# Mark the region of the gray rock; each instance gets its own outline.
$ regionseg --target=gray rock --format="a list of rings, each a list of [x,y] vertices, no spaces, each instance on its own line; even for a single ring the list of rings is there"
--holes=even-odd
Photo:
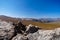
[[[28,37],[20,34],[19,34],[12,39],[13,40],[28,40]]]
[[[42,29],[37,26],[31,25],[31,23],[28,27],[27,25],[26,33],[34,33],[38,31],[40,29]]]
[[[25,36],[21,35],[18,35],[11,40],[60,40],[60,28],[56,28],[58,29],[50,30],[38,30],[37,32],[33,33],[29,33],[29,34]]]
[[[0,21],[0,40],[7,40],[11,39],[14,34],[14,26],[10,23],[4,21]]]

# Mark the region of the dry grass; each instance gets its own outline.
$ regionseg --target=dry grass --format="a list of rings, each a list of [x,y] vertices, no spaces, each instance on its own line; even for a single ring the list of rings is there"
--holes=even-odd
[[[23,20],[22,23],[26,25],[32,24],[36,26],[38,26],[44,29],[54,29],[60,27],[60,25],[54,24],[46,24],[38,22],[35,22]]]

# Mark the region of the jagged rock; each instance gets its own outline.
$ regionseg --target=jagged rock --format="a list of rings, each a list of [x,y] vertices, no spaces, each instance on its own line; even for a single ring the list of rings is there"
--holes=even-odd
[[[53,31],[55,31],[55,35],[54,33],[52,40],[60,40],[60,28],[57,28]]]
[[[60,40],[60,33],[59,35],[60,31],[60,28],[56,28],[58,29],[50,30],[40,30],[35,33],[31,34],[28,35],[28,39],[35,40]]]
[[[21,35],[18,35],[12,39],[15,40],[60,40],[60,28],[56,28],[58,29],[50,30],[38,30],[37,32],[33,33],[29,33],[29,34],[25,36]],[[23,38],[27,37],[26,38],[26,39]]]
[[[14,26],[10,23],[4,21],[0,21],[0,40],[9,40],[13,37],[14,33],[14,27],[16,26]]]
[[[40,29],[42,29],[37,26],[31,25],[31,24],[27,27],[26,32],[27,33],[34,33],[38,31]]]
[[[5,22],[5,21],[0,21],[0,40],[60,40],[60,28],[57,28],[52,30],[44,30],[42,29],[42,30],[38,30],[41,29],[41,28],[38,27],[33,25],[30,25],[27,27],[27,29],[26,29],[26,26],[24,25],[20,22],[17,25],[15,24],[12,25],[12,23],[9,22]],[[22,32],[23,34],[20,33]],[[24,31],[23,33],[22,31]],[[14,26],[13,25],[14,25]],[[26,30],[26,31],[25,31]],[[17,34],[16,34],[17,33]],[[28,34],[27,34],[28,33]]]
[[[12,39],[13,40],[28,40],[28,37],[20,34],[19,34]]]
[[[26,28],[25,24],[24,26],[20,21],[16,24],[13,23],[13,24],[15,27],[15,33],[18,33],[23,34],[25,32]]]
[[[26,25],[23,25],[19,20],[18,24],[18,28],[19,26],[22,31],[26,31]]]

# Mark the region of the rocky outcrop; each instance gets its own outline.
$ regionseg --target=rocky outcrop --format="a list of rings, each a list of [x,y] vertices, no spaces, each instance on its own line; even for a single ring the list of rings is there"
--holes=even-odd
[[[31,24],[27,26],[26,33],[34,33],[38,31],[39,29],[43,29],[38,27],[39,26],[35,26]]]
[[[25,33],[26,28],[27,27],[20,22],[20,21],[16,24],[11,22],[1,21],[0,19],[0,40],[11,40],[14,36],[18,35],[18,33],[23,35],[24,31]]]
[[[28,27],[27,25],[26,31],[22,34],[18,33],[12,40],[31,40],[33,39],[29,39],[30,35],[28,35],[36,32],[40,29],[42,29],[37,26],[31,25],[31,23]],[[33,36],[33,35],[32,34],[32,36]]]
[[[21,36],[20,34],[13,38],[12,40],[56,40],[60,40],[60,28],[56,28],[58,29],[50,30],[38,30],[37,32],[33,33],[29,33],[29,34],[25,36]],[[19,37],[19,35],[20,35],[20,36]],[[27,39],[25,39],[25,38],[26,38]]]
[[[0,21],[0,40],[9,40],[13,37],[14,33],[14,27],[16,27],[11,24],[13,23],[9,23],[4,21]]]
[[[18,33],[23,34],[26,30],[26,25],[24,25],[19,21],[17,24],[13,23],[13,24],[15,27],[15,33]]]
[[[31,24],[27,26],[27,27],[20,22],[17,23],[17,24],[9,22],[1,21],[0,22],[0,40],[60,40],[60,28],[58,28],[51,30],[44,30],[41,28],[37,26],[31,25]]]

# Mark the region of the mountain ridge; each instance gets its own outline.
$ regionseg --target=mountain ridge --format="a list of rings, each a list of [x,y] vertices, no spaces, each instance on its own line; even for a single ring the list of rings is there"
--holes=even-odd
[[[60,21],[60,18],[38,18],[40,19],[34,18],[19,18],[7,16],[3,15],[0,15],[0,19],[12,19],[23,20],[30,20],[36,22],[44,22],[42,23],[47,22],[45,23],[49,22]]]

